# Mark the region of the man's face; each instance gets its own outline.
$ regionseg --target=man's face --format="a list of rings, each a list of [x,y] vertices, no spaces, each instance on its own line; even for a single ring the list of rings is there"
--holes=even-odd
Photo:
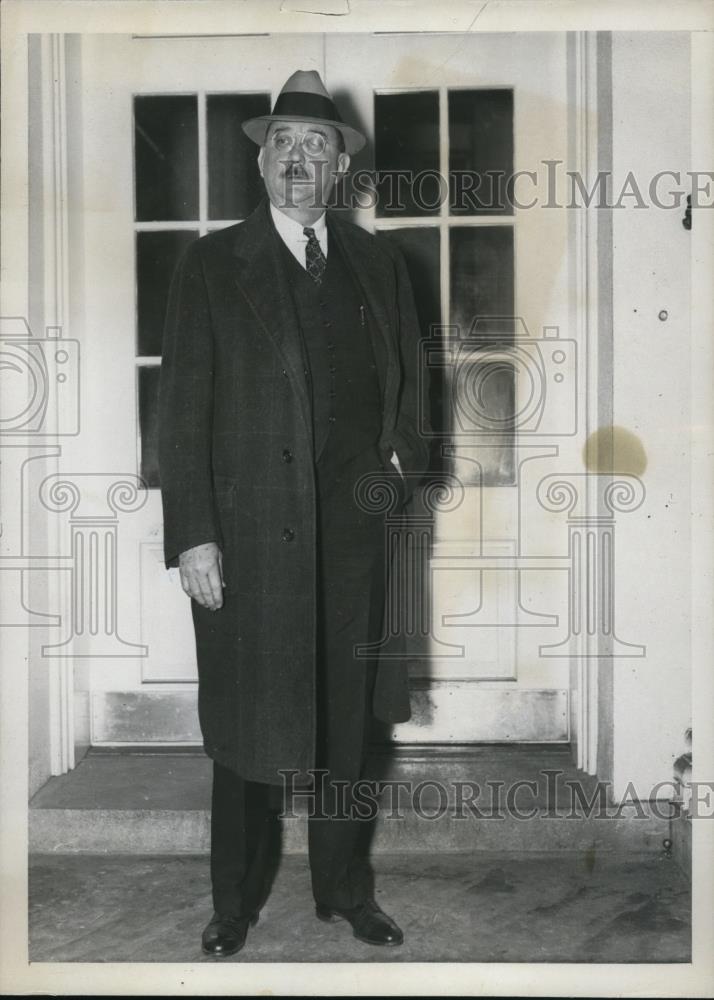
[[[257,160],[270,202],[276,207],[303,210],[318,209],[322,211],[327,205],[338,176],[346,171],[349,164],[349,155],[339,151],[340,138],[335,127],[307,121],[293,122],[277,122],[270,123],[265,144],[261,149]],[[311,138],[314,133],[323,136],[326,142],[324,149],[320,152],[311,152],[310,147],[315,145]],[[291,140],[293,144],[289,150]]]

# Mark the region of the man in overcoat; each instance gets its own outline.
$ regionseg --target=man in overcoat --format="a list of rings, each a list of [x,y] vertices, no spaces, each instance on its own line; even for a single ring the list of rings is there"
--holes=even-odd
[[[418,427],[418,321],[403,258],[387,240],[370,235],[324,207],[365,137],[343,122],[317,72],[298,71],[285,83],[271,114],[244,122],[244,132],[261,147],[257,158],[268,196],[245,221],[194,241],[178,264],[169,296],[161,369],[159,452],[166,565],[179,567],[183,589],[191,596],[199,675],[199,717],[206,753],[214,760],[210,864],[215,914],[202,934],[203,951],[218,957],[239,951],[257,914],[263,888],[270,787],[283,785],[286,770],[315,781],[316,814],[308,819],[310,869],[318,918],[347,920],[358,938],[371,944],[401,944],[403,932],[376,904],[357,847],[359,819],[336,818],[333,780],[352,784],[361,776],[370,715],[391,723],[410,718],[406,664],[360,658],[354,651],[382,635],[387,560],[383,520],[357,501],[356,486],[366,476],[382,474],[404,504],[427,466],[427,447]],[[318,784],[315,767],[328,773]]]

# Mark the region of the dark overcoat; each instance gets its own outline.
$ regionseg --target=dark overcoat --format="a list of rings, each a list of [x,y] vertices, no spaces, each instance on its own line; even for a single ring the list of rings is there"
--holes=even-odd
[[[169,295],[160,378],[159,449],[166,566],[177,566],[180,552],[213,540],[222,548],[225,587],[223,608],[213,613],[192,600],[199,676],[199,718],[207,754],[250,780],[280,783],[279,770],[314,768],[316,601],[316,495],[310,399],[304,351],[267,201],[242,223],[208,235],[191,244],[176,270]],[[382,432],[379,445],[386,473],[393,448],[407,477],[403,500],[427,463],[427,445],[419,431],[417,374],[419,330],[412,292],[403,259],[395,246],[328,212],[329,238],[338,241],[360,287],[368,317],[382,393]],[[391,660],[378,664],[372,711],[388,723],[407,720],[410,714],[405,663]]]

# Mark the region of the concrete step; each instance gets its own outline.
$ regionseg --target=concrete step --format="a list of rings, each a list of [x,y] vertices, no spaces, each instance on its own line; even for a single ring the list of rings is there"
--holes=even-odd
[[[364,798],[366,812],[377,802],[373,852],[541,851],[562,850],[593,852],[615,850],[661,851],[671,827],[664,808],[654,809],[647,802],[618,811],[597,794],[597,781],[574,768],[566,745],[483,745],[377,747],[368,760],[366,778],[381,785],[379,799]],[[51,779],[33,798],[30,805],[30,850],[39,853],[204,853],[209,851],[211,763],[201,752],[123,751],[91,751],[70,774]],[[304,788],[284,800],[278,788],[275,805],[283,810],[283,849],[290,854],[307,850],[307,814],[311,799]]]

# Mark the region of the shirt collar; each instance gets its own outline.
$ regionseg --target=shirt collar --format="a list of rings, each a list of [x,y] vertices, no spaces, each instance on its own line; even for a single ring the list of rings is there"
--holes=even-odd
[[[303,225],[289,217],[277,208],[270,202],[270,208],[271,214],[275,227],[285,242],[305,241],[306,238],[303,232]],[[326,214],[324,211],[321,216],[311,225],[315,232],[316,238],[320,241],[326,231]]]

